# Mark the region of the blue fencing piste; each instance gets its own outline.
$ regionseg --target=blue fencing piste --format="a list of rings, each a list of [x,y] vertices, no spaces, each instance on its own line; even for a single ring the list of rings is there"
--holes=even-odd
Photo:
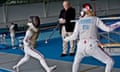
[[[8,49],[10,47],[4,44],[0,44],[0,49]]]

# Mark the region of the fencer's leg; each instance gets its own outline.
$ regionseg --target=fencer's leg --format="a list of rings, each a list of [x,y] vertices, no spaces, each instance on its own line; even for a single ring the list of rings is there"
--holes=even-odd
[[[17,67],[16,65],[12,67],[14,68],[12,69],[15,69],[15,72],[19,72],[19,67]]]
[[[114,66],[114,61],[111,59],[105,62],[106,64],[105,72],[112,72],[113,64]]]
[[[72,72],[78,72],[79,66],[81,61],[84,56],[83,55],[78,52],[80,51],[77,51],[75,57],[72,68]]]
[[[36,48],[36,40],[32,40],[31,45],[32,43],[33,48]]]
[[[26,54],[25,55],[14,67],[13,65],[13,69],[17,70],[15,71],[18,72],[19,72],[19,67],[24,63],[29,60],[30,56]]]
[[[106,52],[101,49],[103,48],[100,48],[96,45],[97,48],[93,48],[94,53],[93,51],[91,54],[92,56],[97,59],[106,64],[105,72],[112,72],[112,68],[114,64],[114,61],[112,59]]]
[[[14,50],[15,48],[15,36],[13,35],[11,35],[11,43]]]
[[[48,67],[48,66],[45,60],[43,55],[39,52],[32,48],[30,48],[29,53],[29,55],[39,60],[44,69],[48,72],[50,72],[57,67],[55,66],[57,65],[51,66],[53,67]]]
[[[15,40],[14,42],[14,37],[11,38],[12,46],[16,45],[14,44]]]

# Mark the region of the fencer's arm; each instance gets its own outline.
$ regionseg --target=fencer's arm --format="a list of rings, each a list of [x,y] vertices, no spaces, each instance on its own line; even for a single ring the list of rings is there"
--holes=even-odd
[[[73,34],[70,36],[65,38],[64,41],[76,40],[78,36],[78,33],[79,29],[78,31],[79,27],[79,22],[76,22]]]
[[[38,32],[40,30],[38,28],[34,27],[32,23],[29,23],[27,24],[33,31]]]
[[[29,30],[28,32],[27,30],[25,37],[23,41],[24,43],[24,45],[30,45],[31,43],[30,39],[32,35]]]
[[[11,24],[10,29],[13,29],[14,27],[14,25],[12,25]]]
[[[103,23],[99,18],[97,18],[97,22],[96,25],[102,30],[108,32],[112,31],[117,28],[120,27],[120,22],[117,22],[113,24],[108,26]]]
[[[32,28],[34,32],[38,32],[39,30],[40,29],[36,28],[33,26]]]

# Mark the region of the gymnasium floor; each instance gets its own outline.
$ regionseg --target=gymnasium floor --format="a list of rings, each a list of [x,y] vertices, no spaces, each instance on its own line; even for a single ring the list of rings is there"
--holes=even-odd
[[[55,32],[51,39],[48,42],[48,44],[45,44],[45,39],[51,34],[52,30],[47,30],[45,31],[41,31],[41,32],[38,39],[37,50],[41,52],[45,57],[46,58],[49,65],[50,66],[54,65],[55,64],[57,65],[57,69],[54,71],[52,72],[71,72],[72,63],[74,59],[74,56],[72,56],[60,57],[60,55],[62,51],[62,41],[58,30],[56,31]],[[13,49],[10,47],[6,49],[0,49],[0,72],[14,72],[14,69],[13,71],[12,66],[16,64],[21,58],[24,54],[22,50],[18,47],[15,49]],[[80,68],[81,69],[80,72],[104,72],[104,67],[105,65],[100,62],[96,60],[91,57],[86,57],[82,60]],[[26,63],[20,67],[21,72],[45,72],[41,66],[38,61],[32,58],[30,59],[32,60],[30,60]],[[113,72],[120,72],[120,53],[117,55],[111,55],[111,56],[115,62],[115,63],[114,67]],[[16,36],[16,46],[18,46],[18,41],[20,37],[24,37],[24,33],[18,33]],[[9,33],[6,38],[6,45],[9,46],[10,46],[10,42]]]

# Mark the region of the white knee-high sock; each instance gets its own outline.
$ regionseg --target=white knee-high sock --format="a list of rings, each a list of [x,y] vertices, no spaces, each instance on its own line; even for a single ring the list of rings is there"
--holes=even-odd
[[[79,63],[74,62],[72,68],[72,72],[78,72],[79,64]]]
[[[113,60],[108,60],[106,64],[105,72],[112,72],[112,68],[114,64]]]
[[[13,37],[12,39],[11,37],[12,46],[16,45],[15,44],[14,42],[15,42]]]
[[[47,72],[50,72],[50,69],[47,64],[45,60],[44,59],[40,59],[40,62],[41,64]]]
[[[29,57],[25,56],[17,63],[16,67],[17,66],[18,67],[24,63],[29,60]]]

